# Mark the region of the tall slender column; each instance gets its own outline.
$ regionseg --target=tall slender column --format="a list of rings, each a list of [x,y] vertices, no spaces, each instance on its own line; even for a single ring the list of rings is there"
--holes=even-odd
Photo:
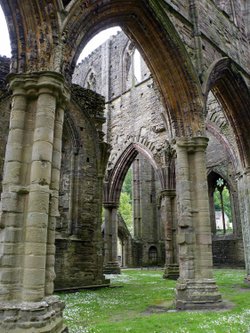
[[[240,205],[240,209],[242,228],[242,232],[244,247],[245,261],[246,271],[247,277],[246,275],[245,282],[249,284],[250,284],[250,168],[247,168],[241,175],[238,180],[239,201]]]
[[[46,265],[46,258],[47,238],[50,192],[52,156],[53,150],[53,140],[56,104],[56,98],[46,86],[39,89],[38,94],[34,133],[30,171],[30,182],[29,195],[27,205],[27,216],[25,228],[25,245],[24,258],[23,281],[23,300],[28,301],[37,301],[44,297]]]
[[[141,241],[142,237],[142,224],[141,203],[141,192],[140,171],[140,160],[136,159],[133,164],[133,210],[134,230],[134,238],[139,241]]]
[[[56,221],[59,214],[58,208],[59,206],[59,200],[58,196],[60,183],[61,154],[62,144],[62,138],[64,115],[64,105],[57,107],[55,115],[54,137],[53,146],[54,150],[52,160],[51,185],[50,205],[49,214],[48,228],[47,239],[47,249],[46,272],[46,280],[45,295],[50,295],[54,292],[55,266],[55,235]]]
[[[21,278],[22,270],[21,263],[23,258],[22,251],[22,230],[23,208],[25,193],[22,193],[20,184],[22,183],[22,150],[25,130],[25,126],[27,102],[26,92],[24,88],[18,84],[13,87],[9,134],[6,148],[4,169],[3,186],[3,191],[1,195],[2,207],[0,227],[0,264],[1,268],[0,273],[0,301],[9,300],[13,298],[20,299],[21,291]]]
[[[176,244],[174,236],[175,227],[174,226],[174,219],[176,215],[175,210],[175,202],[176,190],[166,189],[161,191],[160,196],[160,210],[161,222],[164,226],[165,238],[165,265],[163,277],[170,279],[177,279],[179,276],[179,266],[177,262],[177,253]]]
[[[205,155],[208,139],[204,137],[195,137],[188,139],[178,139],[177,144],[177,202],[178,224],[179,261],[180,275],[176,288],[176,306],[181,309],[210,308],[222,306],[221,296],[214,281],[212,271],[212,250],[211,229],[209,217],[209,207],[205,159]]]
[[[216,235],[216,224],[215,215],[214,198],[214,189],[212,185],[211,185],[208,192],[209,198],[209,204],[210,216],[211,230],[213,235]]]
[[[59,178],[60,164],[60,149],[61,131],[63,118],[60,103],[66,99],[68,94],[65,89],[63,77],[59,74],[52,72],[39,73],[10,76],[10,85],[13,91],[13,100],[11,114],[10,131],[6,151],[5,169],[3,183],[1,225],[3,229],[0,231],[2,240],[1,261],[8,263],[7,272],[0,277],[0,287],[4,290],[2,298],[10,302],[0,303],[0,311],[5,319],[0,324],[0,330],[11,332],[31,331],[35,333],[52,331],[58,333],[65,331],[62,317],[63,303],[55,296],[48,296],[53,292],[54,238],[55,216],[58,211],[58,189],[57,182]],[[11,291],[9,287],[19,277],[18,290]],[[16,243],[18,253],[13,251]],[[12,237],[7,226],[11,226]],[[8,285],[4,282],[9,275]],[[10,261],[9,253],[14,256]]]
[[[104,236],[105,250],[104,269],[104,273],[107,274],[120,274],[121,270],[118,262],[117,245],[118,247],[118,227],[117,214],[118,206],[112,203],[111,204],[107,203],[104,204],[105,212],[105,219]]]

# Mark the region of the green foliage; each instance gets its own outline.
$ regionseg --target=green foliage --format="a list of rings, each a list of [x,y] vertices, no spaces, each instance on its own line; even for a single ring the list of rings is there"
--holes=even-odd
[[[229,190],[225,187],[222,192],[223,199],[224,211],[228,217],[230,222],[232,223],[232,212],[230,199],[230,195]],[[214,200],[215,210],[221,210],[221,203],[220,194],[218,190],[217,189],[214,193]]]
[[[125,192],[121,192],[120,200],[119,211],[123,218],[130,232],[134,231],[133,230],[133,220],[132,207],[130,198],[129,194]]]
[[[127,173],[124,181],[120,197],[120,200],[119,211],[123,218],[128,228],[131,233],[133,232],[133,222],[132,203],[132,172],[131,168],[130,168]]]
[[[123,193],[127,193],[129,196],[131,201],[132,199],[132,169],[130,168],[127,173],[125,179],[123,183],[122,190]]]
[[[86,290],[76,293],[60,294],[60,297],[65,301],[66,305],[64,312],[65,321],[71,333],[123,333],[127,332],[136,333],[211,333],[246,333],[250,332],[250,321],[249,296],[250,288],[242,284],[245,274],[244,270],[228,269],[219,269],[215,271],[215,277],[224,301],[225,300],[230,302],[235,306],[223,311],[180,311],[174,312],[174,295],[175,281],[166,280],[162,279],[162,270],[123,270],[121,275],[110,275],[112,286],[116,286],[116,288],[104,288],[96,290]],[[172,312],[167,312],[167,310],[172,310]]]

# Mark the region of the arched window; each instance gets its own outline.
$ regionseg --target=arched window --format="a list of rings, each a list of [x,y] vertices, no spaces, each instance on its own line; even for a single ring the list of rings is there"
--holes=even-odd
[[[134,43],[130,42],[129,43],[125,49],[124,51],[123,60],[123,65],[122,63],[123,69],[123,83],[122,92],[124,92],[131,88],[133,85],[133,56],[134,50],[135,48]]]
[[[142,74],[141,61],[142,59],[140,54],[138,50],[136,48],[133,55],[133,64],[135,83],[140,83],[142,80]]]
[[[215,181],[214,186],[214,191],[213,196],[214,202],[215,218],[216,230],[216,234],[228,234],[233,233],[232,212],[231,206],[230,193],[229,188],[227,183],[222,177],[218,177]]]
[[[124,92],[131,88],[142,81],[142,58],[138,50],[135,46],[133,42],[129,42],[129,43],[126,47],[123,54],[123,83],[122,92]]]
[[[149,249],[148,255],[149,257],[149,264],[157,264],[158,260],[158,252],[156,247],[155,246],[151,246]]]
[[[94,71],[90,71],[87,76],[85,80],[84,86],[86,89],[90,89],[91,90],[96,91],[96,77],[94,73],[92,72]]]

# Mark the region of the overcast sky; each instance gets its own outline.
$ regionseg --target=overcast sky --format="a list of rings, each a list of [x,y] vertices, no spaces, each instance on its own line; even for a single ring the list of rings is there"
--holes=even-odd
[[[10,47],[9,36],[7,27],[4,15],[3,14],[1,6],[0,7],[0,55],[5,55],[9,57],[11,56],[11,51]]]
[[[100,45],[106,41],[111,35],[115,35],[117,32],[121,30],[119,27],[114,27],[101,31],[99,34],[95,35],[85,47],[78,60],[79,63],[84,57],[85,57],[89,54]],[[5,55],[9,57],[11,56],[11,53],[8,30],[1,6],[0,7],[0,55]]]

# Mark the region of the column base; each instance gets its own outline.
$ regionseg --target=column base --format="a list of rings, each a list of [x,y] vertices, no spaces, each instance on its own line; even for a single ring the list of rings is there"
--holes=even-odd
[[[42,302],[0,302],[0,332],[21,333],[67,333],[68,331],[67,327],[63,324],[63,315],[64,303],[56,296],[45,297]]]
[[[182,310],[190,310],[209,309],[213,309],[225,307],[223,306],[221,295],[218,290],[216,283],[213,279],[191,280],[184,280],[178,279],[176,287],[176,308]]]
[[[115,262],[110,262],[106,263],[105,267],[104,265],[103,273],[106,274],[121,274],[121,269],[119,265],[118,261],[113,261]]]
[[[179,277],[179,265],[177,264],[167,264],[169,265],[165,265],[164,270],[163,277],[164,279],[177,280]]]
[[[250,285],[250,275],[247,275],[245,279],[244,280],[245,283],[249,285]]]

